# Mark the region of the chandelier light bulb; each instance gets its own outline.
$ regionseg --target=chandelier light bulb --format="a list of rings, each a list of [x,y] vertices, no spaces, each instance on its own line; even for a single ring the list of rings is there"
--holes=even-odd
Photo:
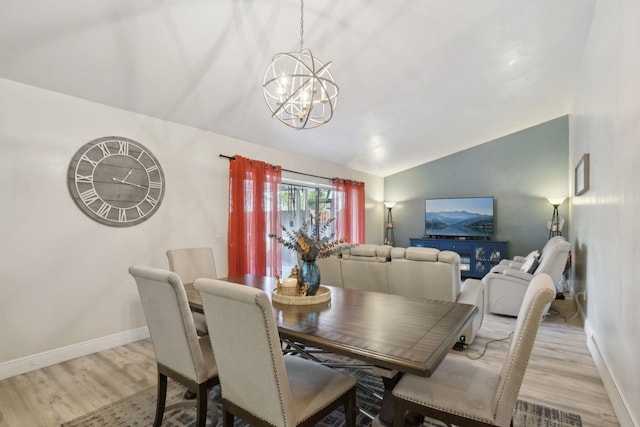
[[[326,91],[322,90],[321,103],[325,104],[329,101],[327,96]]]

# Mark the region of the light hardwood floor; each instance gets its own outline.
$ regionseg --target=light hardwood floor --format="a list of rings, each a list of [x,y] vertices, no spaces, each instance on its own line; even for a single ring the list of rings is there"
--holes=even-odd
[[[580,317],[576,315],[575,300],[555,300],[548,315],[540,327],[519,395],[520,399],[552,407],[581,415],[583,427],[611,427],[619,425],[608,397],[586,344],[586,337]],[[514,329],[515,318],[487,314],[476,339],[464,354],[452,352],[451,357],[475,357],[483,350],[487,341],[506,337]],[[489,366],[500,367],[508,350],[509,340],[489,343],[487,353],[476,362]]]
[[[149,340],[140,341],[0,381],[0,426],[20,427],[55,426],[142,390],[156,383],[156,375],[153,349]],[[549,315],[542,324],[520,393],[519,398],[579,414],[585,427],[619,426],[586,344],[586,337],[578,316],[569,321],[575,312],[573,300],[556,300]],[[488,341],[507,337],[514,326],[516,319],[487,314],[478,337],[465,353],[452,351],[448,357],[475,357],[481,353]],[[494,367],[500,367],[508,346],[508,340],[490,343],[486,352],[477,362]]]

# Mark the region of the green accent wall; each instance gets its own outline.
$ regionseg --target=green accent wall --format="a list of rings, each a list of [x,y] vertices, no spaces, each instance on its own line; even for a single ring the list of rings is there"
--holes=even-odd
[[[396,224],[395,235],[396,246],[408,247],[410,237],[420,237],[424,235],[425,198],[479,197],[494,196],[495,239],[509,241],[509,257],[516,255],[525,255],[532,250],[542,248],[549,236],[547,223],[551,218],[553,209],[546,197],[569,196],[569,181],[571,174],[569,168],[569,135],[568,116],[563,116],[552,120],[384,178],[384,200],[398,202],[392,211],[393,219]],[[568,219],[568,199],[559,208],[560,215]],[[567,221],[562,230],[565,237],[569,228]]]

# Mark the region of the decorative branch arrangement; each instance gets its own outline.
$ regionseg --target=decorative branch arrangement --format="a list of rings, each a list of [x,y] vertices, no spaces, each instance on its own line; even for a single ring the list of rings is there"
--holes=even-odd
[[[310,233],[308,224],[305,222],[299,230],[290,230],[282,225],[283,237],[272,233],[268,236],[275,239],[285,247],[293,250],[298,253],[304,262],[313,262],[317,259],[326,258],[332,255],[355,246],[357,244],[349,244],[345,237],[335,240],[335,232],[328,236],[320,237],[324,235],[335,218],[333,218],[325,222],[320,224],[319,227],[311,227]]]

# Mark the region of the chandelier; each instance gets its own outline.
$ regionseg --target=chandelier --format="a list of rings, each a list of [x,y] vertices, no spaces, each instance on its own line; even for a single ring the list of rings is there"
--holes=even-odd
[[[273,116],[286,125],[296,129],[309,129],[317,127],[330,121],[336,105],[339,89],[329,69],[331,62],[323,63],[314,56],[310,50],[303,48],[304,24],[304,0],[301,1],[300,38],[300,52],[280,53],[275,55],[266,71],[263,81],[263,92],[265,100]]]

